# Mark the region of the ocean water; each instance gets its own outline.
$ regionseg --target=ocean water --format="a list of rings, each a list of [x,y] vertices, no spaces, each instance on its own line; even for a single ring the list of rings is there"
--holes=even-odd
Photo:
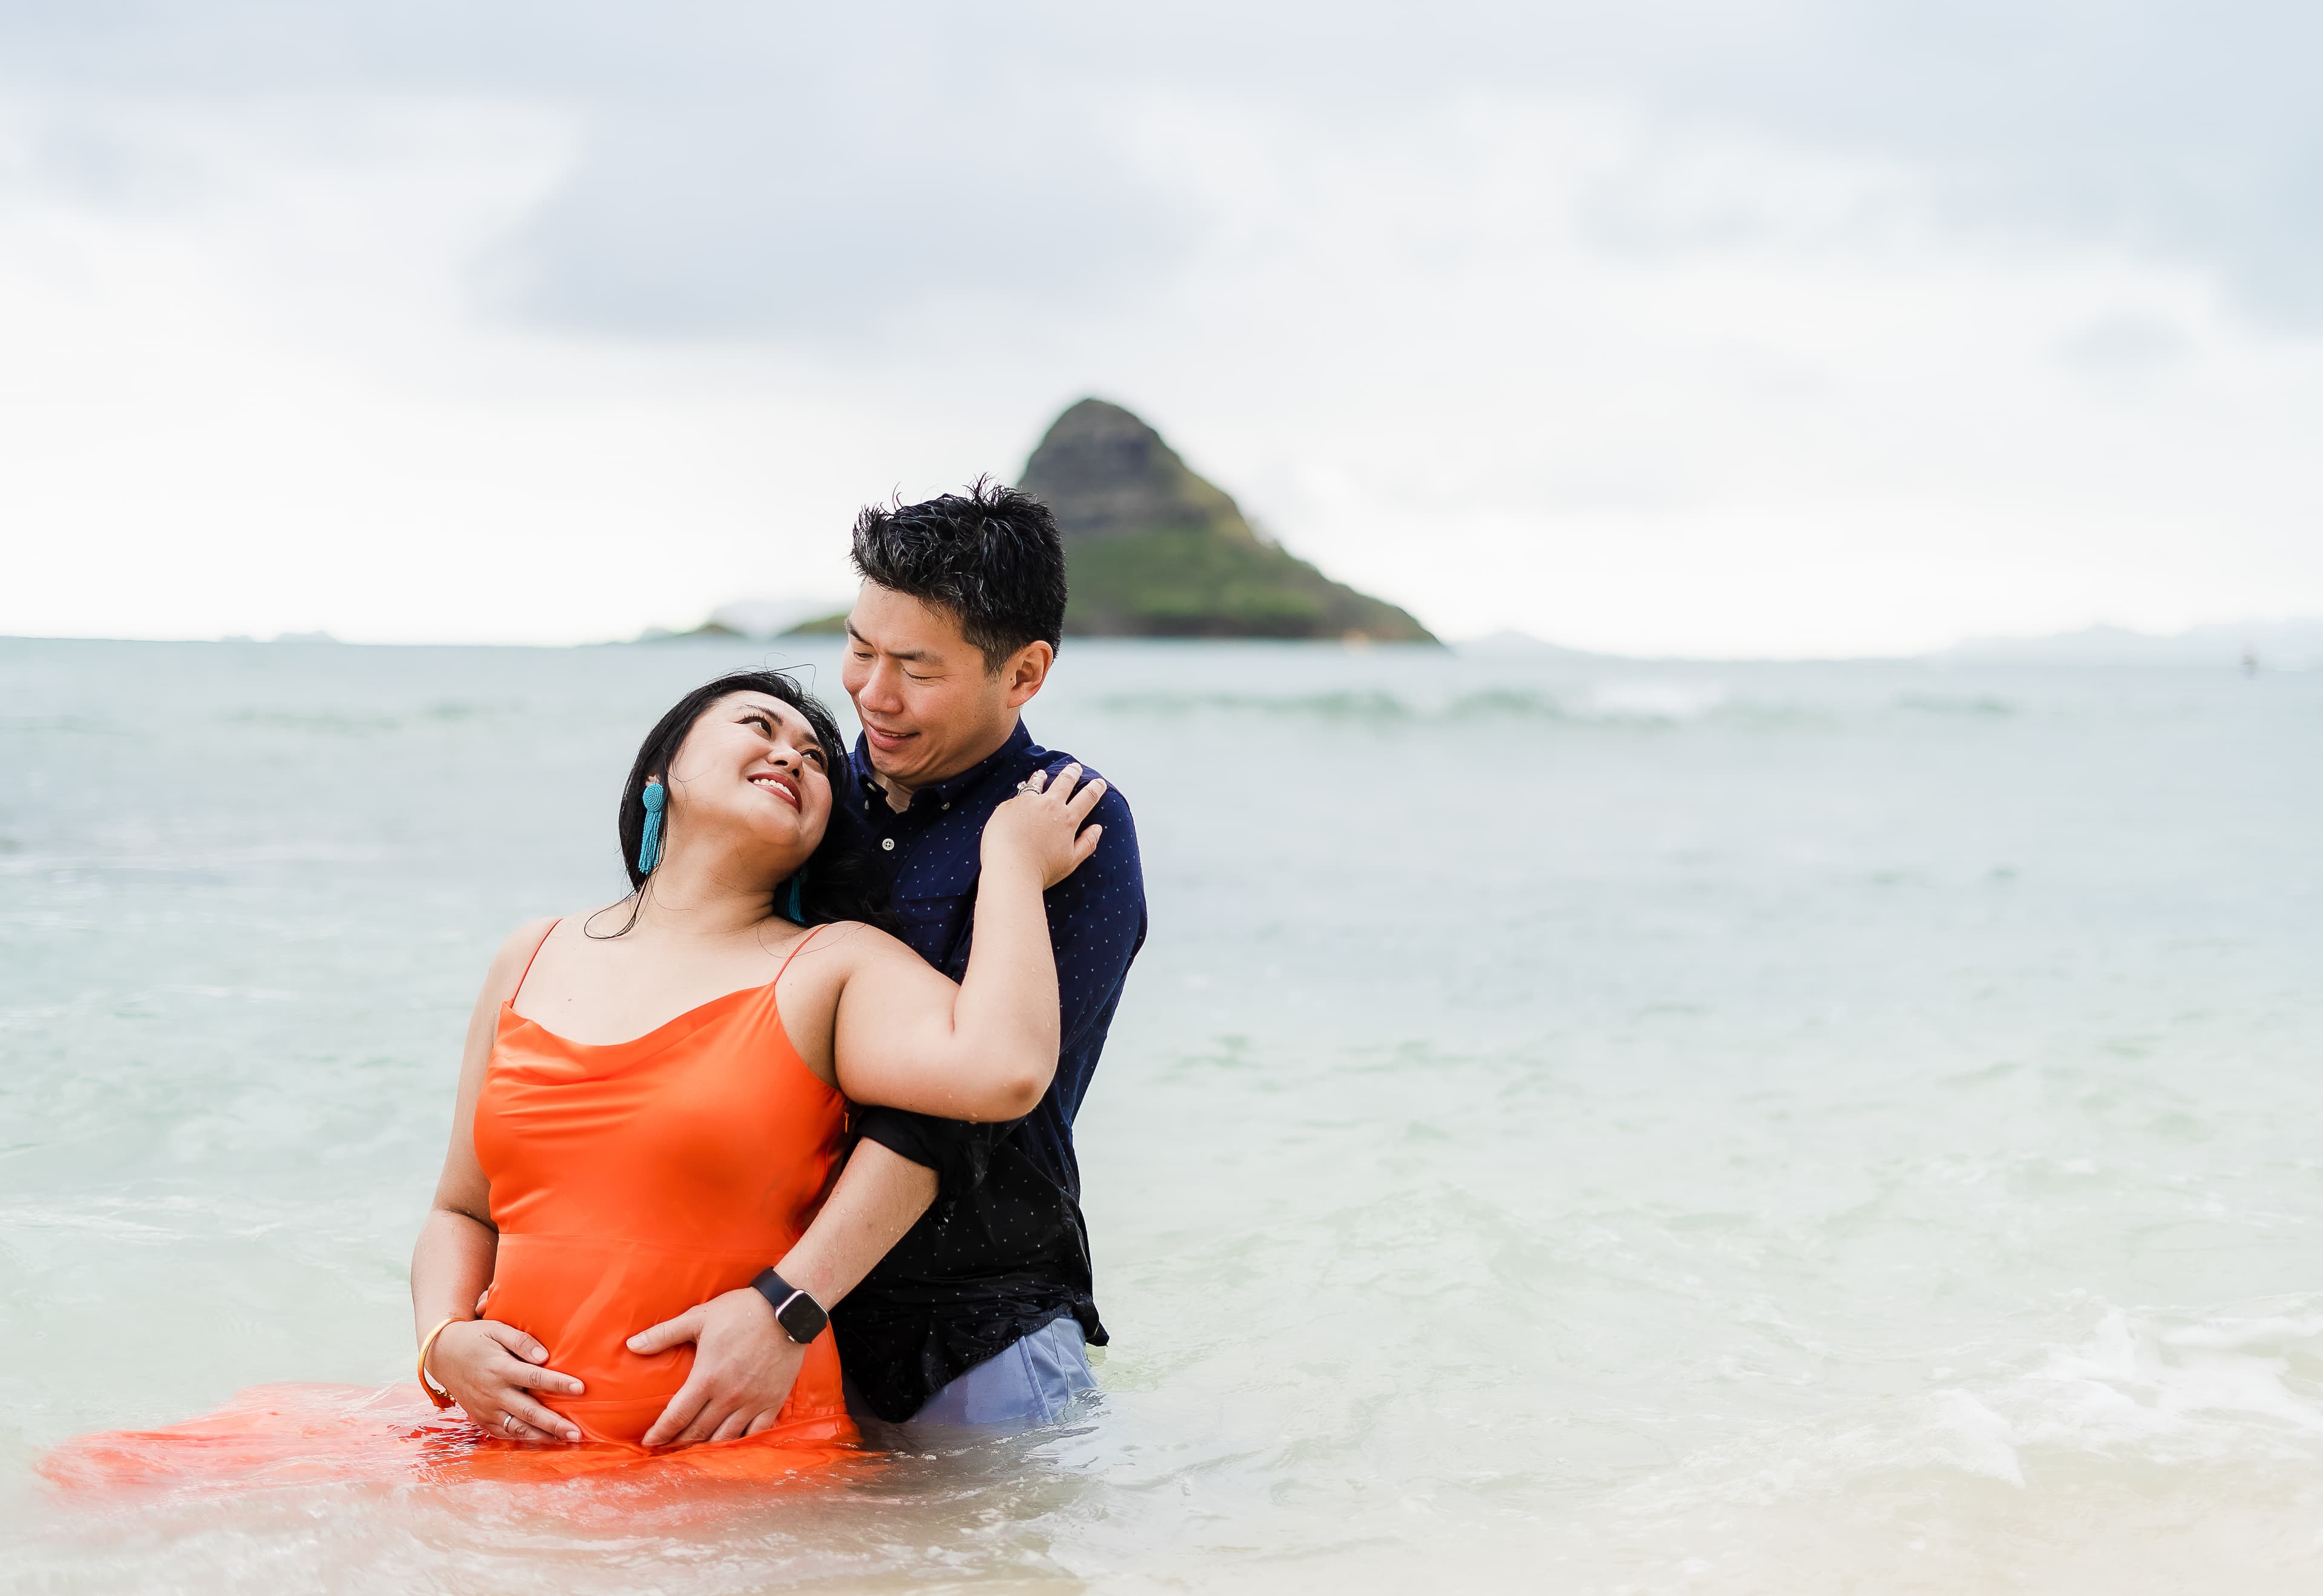
[[[331,1487],[88,1502],[53,1492],[32,1461],[70,1435],[190,1417],[251,1383],[409,1378],[405,1259],[440,1159],[464,1017],[489,950],[516,921],[613,897],[612,798],[637,737],[679,691],[729,664],[794,657],[759,646],[490,650],[0,642],[0,1582],[17,1591],[611,1592],[1510,1589],[1701,1592],[2314,1591],[2323,1567],[2323,674],[1905,664],[1697,665],[1377,648],[1073,645],[1030,717],[1037,736],[1087,756],[1130,794],[1145,848],[1154,927],[1079,1130],[1106,1318],[1102,1408],[1056,1432],[896,1460],[871,1479],[797,1491],[639,1501],[606,1492]],[[836,658],[804,659],[834,697]]]

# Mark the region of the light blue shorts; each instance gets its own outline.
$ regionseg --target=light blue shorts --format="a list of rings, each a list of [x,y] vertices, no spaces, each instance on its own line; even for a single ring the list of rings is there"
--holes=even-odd
[[[936,1393],[909,1421],[911,1426],[932,1426],[1023,1430],[1054,1422],[1079,1396],[1098,1388],[1088,1360],[1083,1333],[1075,1318],[1069,1313],[959,1375]]]

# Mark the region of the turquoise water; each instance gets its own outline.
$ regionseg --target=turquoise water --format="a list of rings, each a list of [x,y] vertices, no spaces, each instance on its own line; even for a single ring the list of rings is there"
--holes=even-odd
[[[50,1495],[31,1460],[69,1435],[194,1416],[245,1385],[286,1379],[382,1383],[409,1376],[404,1261],[440,1159],[463,1023],[487,953],[515,922],[615,895],[611,803],[637,737],[681,689],[765,647],[482,650],[0,642],[0,1568],[32,1591],[1407,1590],[1414,1581],[1577,1591],[2312,1590],[2323,1569],[2323,673],[2245,678],[2192,669],[1664,665],[1383,649],[1075,645],[1030,718],[1038,736],[1090,757],[1130,793],[1146,851],[1154,927],[1079,1129],[1110,1349],[1097,1417],[1028,1441],[901,1460],[872,1484],[648,1506],[606,1493],[329,1489],[83,1506]]]

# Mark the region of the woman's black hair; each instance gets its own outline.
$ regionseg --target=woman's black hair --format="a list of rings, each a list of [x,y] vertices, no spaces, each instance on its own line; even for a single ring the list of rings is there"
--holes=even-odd
[[[803,922],[809,926],[837,921],[858,921],[894,929],[884,890],[856,829],[840,822],[840,805],[849,798],[847,750],[835,720],[822,703],[785,674],[773,670],[730,673],[693,690],[667,711],[645,736],[628,777],[620,803],[617,827],[623,861],[632,886],[630,919],[611,938],[632,929],[648,876],[638,864],[646,813],[642,795],[650,777],[666,777],[669,764],[697,721],[718,701],[739,693],[762,693],[793,707],[805,719],[824,753],[833,798],[831,823],[799,875],[775,885],[770,904],[778,913],[789,911],[792,881],[803,877],[800,901]]]

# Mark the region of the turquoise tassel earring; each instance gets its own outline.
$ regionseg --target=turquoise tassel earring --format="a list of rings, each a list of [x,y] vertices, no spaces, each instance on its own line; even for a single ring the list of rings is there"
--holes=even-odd
[[[661,824],[666,798],[665,789],[657,779],[650,779],[643,791],[642,801],[645,810],[645,817],[637,865],[641,875],[650,874],[657,865],[661,850]]]
[[[803,867],[789,879],[786,904],[783,912],[785,918],[801,926],[806,924],[803,902],[803,888],[806,872]]]

